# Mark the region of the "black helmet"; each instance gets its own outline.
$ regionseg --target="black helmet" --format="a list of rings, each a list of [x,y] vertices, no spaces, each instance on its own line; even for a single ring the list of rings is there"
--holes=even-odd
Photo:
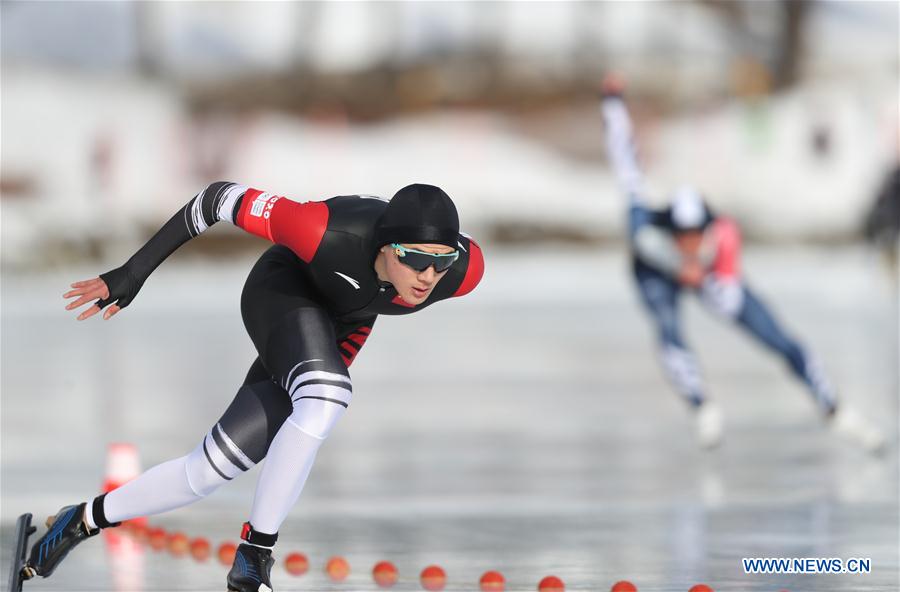
[[[412,184],[401,189],[393,196],[379,222],[376,232],[376,241],[378,247],[391,243],[443,244],[457,249],[459,222],[456,208],[450,197],[438,187],[425,184]]]

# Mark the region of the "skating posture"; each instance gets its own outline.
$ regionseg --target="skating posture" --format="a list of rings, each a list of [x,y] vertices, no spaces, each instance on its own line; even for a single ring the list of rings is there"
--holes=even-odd
[[[391,200],[355,195],[302,203],[233,183],[217,182],[202,190],[123,266],[90,280],[75,283],[65,297],[75,299],[65,307],[71,310],[90,304],[77,318],[81,321],[104,310],[103,319],[110,319],[133,300],[151,272],[182,244],[222,219],[275,243],[256,262],[243,289],[241,307],[244,324],[258,354],[230,406],[190,454],[157,465],[115,491],[59,510],[47,533],[35,542],[23,572],[26,577],[51,575],[68,552],[81,541],[124,520],[165,512],[200,500],[266,458],[233,565],[226,579],[229,590],[260,592],[271,591],[272,551],[281,525],[303,488],[320,446],[350,403],[352,390],[348,368],[369,336],[378,314],[411,314],[443,299],[466,295],[477,286],[485,268],[479,245],[459,231],[458,213],[448,194],[434,186],[418,184],[400,189]]]
[[[884,445],[883,435],[846,404],[838,405],[834,390],[811,353],[785,332],[766,307],[745,282],[740,265],[741,238],[737,224],[727,217],[714,214],[696,190],[686,186],[675,190],[667,208],[656,210],[646,206],[641,169],[638,164],[630,117],[622,95],[623,83],[617,76],[607,76],[602,85],[602,109],[605,122],[608,154],[621,186],[628,199],[628,229],[633,262],[633,273],[644,305],[658,331],[659,354],[665,373],[675,389],[695,411],[697,435],[701,446],[716,447],[722,439],[722,415],[718,406],[708,399],[697,360],[684,341],[680,327],[678,304],[680,295],[685,291],[696,294],[707,309],[733,322],[785,360],[793,374],[805,384],[834,430],[856,441],[870,451],[879,451]]]

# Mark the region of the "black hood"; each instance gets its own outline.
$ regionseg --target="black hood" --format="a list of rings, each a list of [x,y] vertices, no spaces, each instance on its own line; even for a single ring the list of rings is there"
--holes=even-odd
[[[442,190],[435,186],[424,184],[412,184],[401,189],[393,196],[379,222],[376,232],[376,248],[391,243],[424,244],[441,244],[456,248],[459,230],[459,222],[457,210],[451,198]]]

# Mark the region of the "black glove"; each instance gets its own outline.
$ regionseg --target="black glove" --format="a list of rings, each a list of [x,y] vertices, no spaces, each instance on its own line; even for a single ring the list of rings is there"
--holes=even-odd
[[[145,279],[140,279],[129,269],[127,264],[98,276],[106,283],[109,293],[108,298],[99,300],[94,304],[102,309],[112,303],[117,304],[122,310],[129,305],[142,287]]]

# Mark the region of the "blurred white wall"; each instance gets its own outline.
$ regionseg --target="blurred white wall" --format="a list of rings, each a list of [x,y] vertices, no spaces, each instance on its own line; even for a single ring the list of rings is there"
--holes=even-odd
[[[19,192],[13,187],[4,191],[2,205],[3,260],[36,256],[32,248],[45,239],[77,242],[96,236],[121,236],[131,232],[134,222],[153,211],[153,202],[163,196],[182,192],[185,184],[178,165],[178,134],[181,130],[181,102],[170,90],[134,77],[63,74],[57,71],[4,67],[1,95],[2,111],[0,176],[19,181],[27,190]]]
[[[806,34],[805,83],[782,95],[754,100],[726,99],[732,62],[745,51],[708,9],[692,2],[602,3],[256,3],[182,2],[174,3],[3,3],[2,44],[2,233],[4,261],[33,257],[33,247],[48,237],[74,243],[85,237],[132,237],[138,224],[159,224],[207,183],[219,177],[249,183],[299,199],[319,199],[346,192],[389,194],[411,180],[443,184],[458,201],[469,227],[502,224],[550,225],[593,237],[621,233],[621,203],[605,162],[576,160],[526,134],[508,115],[486,111],[439,111],[358,127],[339,117],[308,120],[257,110],[238,115],[189,113],[178,81],[282,69],[304,59],[327,69],[356,69],[388,59],[399,63],[483,46],[500,47],[521,70],[542,77],[553,71],[575,75],[580,50],[625,73],[634,86],[679,98],[680,115],[639,128],[648,177],[658,196],[685,181],[701,187],[717,207],[735,214],[753,235],[779,239],[825,238],[852,234],[886,168],[898,159],[897,3],[816,3]],[[574,105],[568,117],[583,117],[582,128],[595,130],[598,147],[603,132],[598,110]],[[172,76],[141,77],[141,60],[148,60]],[[719,97],[714,101],[684,100],[691,96]],[[772,24],[760,18],[759,35]]]
[[[204,177],[198,164],[208,151],[222,151],[221,177],[254,185],[303,200],[348,193],[390,194],[414,180],[440,184],[459,201],[464,220],[474,227],[517,223],[565,228],[584,236],[620,235],[622,205],[606,163],[575,161],[517,132],[504,116],[488,112],[443,112],[366,126],[301,120],[285,115],[261,113],[228,125],[206,128],[183,112],[178,97],[165,88],[131,79],[91,79],[6,71],[3,93],[3,174],[32,178],[36,194],[3,201],[4,259],[16,257],[44,238],[128,235],[136,222],[160,223],[214,178]],[[648,181],[658,197],[685,181],[701,188],[716,206],[737,216],[752,234],[781,239],[823,238],[852,235],[892,157],[881,97],[890,97],[890,88],[872,88],[873,100],[861,102],[834,86],[804,89],[758,104],[736,103],[662,123],[640,135]],[[823,155],[814,151],[814,132],[819,123],[827,130],[829,146]],[[584,121],[603,136],[599,113]]]
[[[839,83],[821,83],[808,85],[764,102],[734,102],[714,111],[684,116],[664,125],[657,136],[649,138],[651,153],[657,157],[651,170],[660,191],[688,182],[702,189],[714,204],[738,217],[756,236],[792,240],[845,238],[856,232],[888,170],[898,162],[897,138],[898,114],[889,107],[897,104],[896,87],[886,78],[850,92]]]

